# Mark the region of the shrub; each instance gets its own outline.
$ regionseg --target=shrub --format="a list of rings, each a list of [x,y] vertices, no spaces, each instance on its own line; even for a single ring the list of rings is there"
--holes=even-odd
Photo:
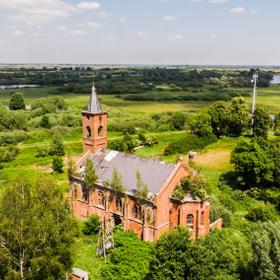
[[[264,205],[260,206],[252,207],[249,211],[245,217],[249,220],[255,222],[259,221],[263,222],[274,221],[277,219],[277,213],[274,207],[273,206],[268,204],[269,205]]]
[[[192,150],[196,150],[194,151],[200,150],[213,143],[217,141],[217,138],[212,134],[211,136],[205,137],[200,137],[196,135],[187,135],[187,137],[183,139],[181,139],[170,144],[166,147],[164,151],[164,155],[166,156],[178,153],[185,154]]]
[[[94,235],[98,233],[101,225],[101,223],[100,219],[98,215],[94,214],[95,215],[91,215],[84,223],[84,225],[82,231],[85,235]]]
[[[151,279],[146,277],[149,272],[149,267],[150,261],[152,257],[152,246],[150,243],[139,240],[136,234],[132,232],[127,231],[125,232],[119,229],[114,232],[115,245],[115,249],[111,251],[109,257],[109,261],[102,267],[101,272],[102,279],[107,280],[114,280],[123,279],[128,280],[132,279],[134,280],[138,280]]]
[[[186,122],[186,116],[185,114],[180,112],[178,112],[174,113],[171,117],[170,122],[171,120],[171,124],[174,128],[174,129],[178,130],[182,130],[183,129]]]
[[[65,155],[64,146],[62,139],[60,135],[55,135],[51,144],[49,152],[49,155],[54,155],[61,156]]]
[[[12,145],[8,146],[0,146],[0,162],[9,162],[14,160],[19,152],[18,148],[16,146]]]
[[[48,154],[48,150],[45,148],[41,148],[37,146],[36,148],[35,157],[39,158],[43,158],[47,156]]]
[[[1,135],[0,138],[0,145],[9,145],[16,144],[16,140],[14,136],[15,135],[9,134],[5,134],[7,135]]]
[[[40,125],[41,127],[49,129],[51,128],[51,124],[49,120],[49,117],[45,115],[41,118]]]
[[[63,161],[61,157],[54,157],[52,163],[52,167],[53,171],[59,173],[63,173]]]
[[[11,96],[9,103],[9,109],[12,110],[21,110],[25,109],[25,105],[23,95],[20,93],[13,93]]]
[[[58,110],[66,110],[68,107],[66,103],[62,97],[54,96],[50,96],[48,97],[40,98],[35,100],[32,104],[31,106],[32,110],[36,110],[37,109],[41,109],[40,113],[45,114],[50,113],[54,113]],[[37,110],[37,116],[39,112],[38,110]]]

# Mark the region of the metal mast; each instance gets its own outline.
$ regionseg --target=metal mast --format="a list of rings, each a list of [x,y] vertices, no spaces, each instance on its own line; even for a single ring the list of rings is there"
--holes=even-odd
[[[257,83],[258,75],[256,72],[253,76],[253,81],[252,79],[253,85],[253,96],[252,111],[251,128],[251,135],[253,135],[253,130],[254,120],[254,116],[256,105],[256,99],[257,87]]]

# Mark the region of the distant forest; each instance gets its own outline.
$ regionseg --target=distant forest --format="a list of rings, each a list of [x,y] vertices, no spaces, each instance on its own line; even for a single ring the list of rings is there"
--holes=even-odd
[[[99,94],[115,94],[126,100],[152,101],[189,100],[228,100],[235,96],[242,95],[246,95],[246,92],[236,92],[231,88],[246,88],[251,87],[251,83],[252,75],[255,71],[259,71],[258,87],[269,87],[270,83],[273,78],[273,73],[268,71],[260,71],[259,69],[222,71],[224,70],[202,70],[178,68],[159,68],[103,68],[96,71],[96,86]],[[0,85],[16,85],[20,84],[44,86],[54,87],[50,92],[54,94],[75,93],[87,93],[91,90],[93,75],[93,69],[90,67],[81,68],[81,67],[48,68],[45,67],[41,68],[14,68],[2,69],[0,72]]]

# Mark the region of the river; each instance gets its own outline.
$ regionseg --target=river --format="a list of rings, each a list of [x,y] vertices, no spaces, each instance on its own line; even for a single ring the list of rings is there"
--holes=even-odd
[[[30,88],[34,88],[39,86],[37,85],[26,85],[22,84],[24,85],[0,85],[0,89],[15,89]]]
[[[280,84],[280,75],[275,75],[274,74],[273,79],[271,82],[271,84]]]

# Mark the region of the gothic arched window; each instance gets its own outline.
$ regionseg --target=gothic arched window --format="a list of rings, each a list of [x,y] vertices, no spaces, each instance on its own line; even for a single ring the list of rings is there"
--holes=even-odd
[[[143,219],[142,218],[142,208],[139,204],[135,204],[133,211],[134,213],[134,217],[139,220]]]
[[[191,230],[193,230],[194,216],[192,214],[188,214],[187,217],[187,227]]]
[[[204,211],[202,211],[201,214],[201,218],[200,222],[201,226],[204,226]]]
[[[91,133],[91,128],[88,126],[86,127],[87,131],[87,136],[85,137],[90,138],[92,134]]]
[[[116,197],[116,211],[118,212],[122,212],[122,201],[121,197],[117,196]]]
[[[99,126],[98,129],[98,136],[102,136],[103,126]]]
[[[105,207],[105,200],[104,195],[102,191],[98,191],[98,204],[103,207]]]

